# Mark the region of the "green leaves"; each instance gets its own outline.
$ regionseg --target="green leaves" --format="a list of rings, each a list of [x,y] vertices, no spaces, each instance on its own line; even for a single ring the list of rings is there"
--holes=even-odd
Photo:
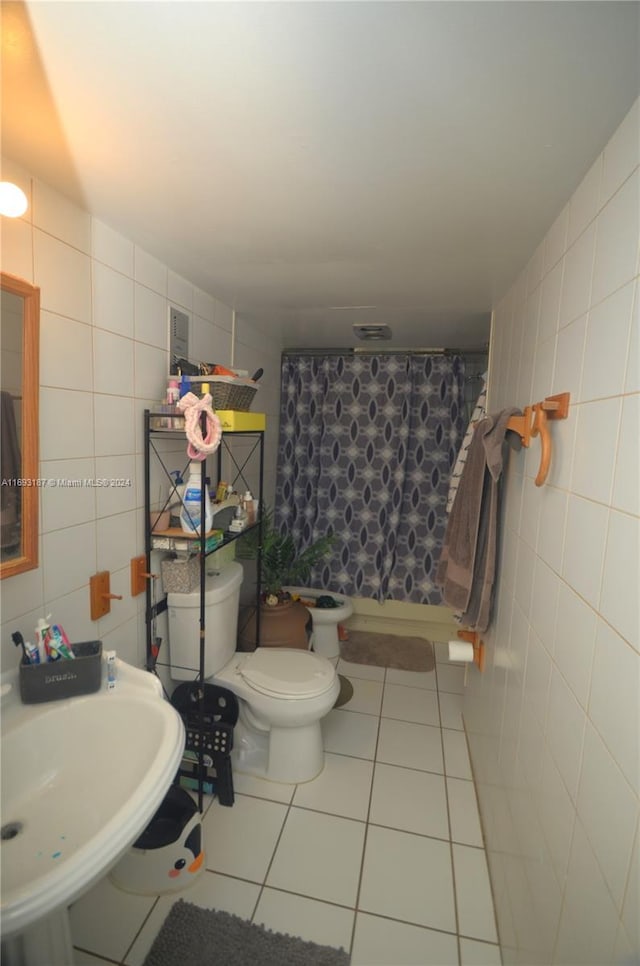
[[[262,551],[260,564],[261,574],[261,592],[266,595],[270,594],[281,595],[283,586],[294,585],[307,580],[314,566],[329,552],[335,541],[335,536],[331,534],[325,535],[299,552],[290,534],[281,534],[273,525],[273,510],[262,508]],[[238,555],[255,559],[258,555],[259,544],[258,537],[259,532],[257,527],[241,541],[242,545]]]

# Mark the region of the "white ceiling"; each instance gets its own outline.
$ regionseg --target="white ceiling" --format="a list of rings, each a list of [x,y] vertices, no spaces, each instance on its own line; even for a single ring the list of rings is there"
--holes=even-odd
[[[487,342],[489,309],[519,270],[638,95],[638,4],[634,2],[190,2],[46,2],[26,4],[3,4],[3,151],[260,327],[282,329],[285,345],[355,345],[351,323],[385,322],[393,328],[393,346],[471,346]]]

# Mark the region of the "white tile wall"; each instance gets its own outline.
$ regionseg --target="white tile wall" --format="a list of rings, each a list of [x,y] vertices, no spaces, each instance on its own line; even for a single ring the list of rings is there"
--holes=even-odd
[[[94,261],[92,274],[93,294],[93,323],[95,327],[105,329],[128,338],[134,338],[134,288],[132,280],[126,276],[101,263]]]
[[[81,390],[91,392],[93,385],[92,326],[42,310],[40,317],[40,382],[42,386]]]
[[[92,315],[91,294],[91,260],[89,256],[58,239],[40,230],[34,222],[33,245],[34,283],[40,286],[40,302],[41,308],[78,321],[89,323]]]
[[[610,514],[603,581],[600,603],[600,610],[602,614],[619,633],[636,649],[640,649],[640,631],[638,619],[638,589],[640,585],[640,578],[638,562],[638,553],[640,534],[640,519],[612,509]]]
[[[640,465],[635,453],[635,444],[640,435],[640,396],[636,394],[625,397],[622,403],[622,415],[614,478],[613,504],[620,509],[636,516],[640,515]]]
[[[591,225],[574,243],[567,253],[564,259],[564,272],[560,302],[559,318],[561,327],[568,324],[583,314],[589,306],[590,282],[591,278],[595,240],[595,225]]]
[[[580,397],[580,401],[585,401],[620,395],[624,389],[625,372],[635,285],[631,282],[619,289],[592,309],[589,314]]]
[[[640,175],[637,168],[601,211],[596,222],[597,239],[592,282],[591,304],[595,305],[631,279],[637,272],[638,242],[638,214]]]
[[[160,294],[166,296],[167,292],[168,278],[168,271],[166,266],[147,252],[135,245],[134,252],[134,275],[135,281]]]
[[[268,340],[243,321],[241,342],[234,341],[233,310],[106,224],[95,218],[9,160],[2,159],[3,175],[20,184],[33,202],[23,219],[2,219],[2,268],[41,287],[40,412],[40,476],[56,480],[131,478],[131,486],[108,488],[50,486],[41,490],[40,559],[39,569],[4,580],[1,585],[0,663],[12,667],[16,659],[10,634],[19,628],[28,639],[38,617],[51,613],[75,641],[101,637],[107,647],[115,648],[127,660],[140,664],[144,661],[144,597],[130,598],[129,560],[143,550],[142,411],[165,393],[168,356],[168,304],[178,304],[190,312],[195,357],[256,370],[263,367],[259,401],[252,409],[267,412],[266,498],[273,498],[279,403],[280,343],[276,336]],[[95,624],[89,619],[89,576],[101,569],[110,569],[112,592],[124,595],[122,601],[113,601],[110,615]]]
[[[623,963],[639,959],[637,869],[640,775],[640,636],[638,559],[640,547],[638,291],[640,107],[637,102],[529,259],[526,294],[518,280],[495,308],[492,336],[489,407],[493,410],[535,402],[545,389],[543,367],[554,365],[551,390],[572,392],[569,419],[552,427],[553,463],[546,486],[536,493],[537,450],[512,455],[507,473],[496,619],[486,636],[488,666],[484,676],[471,675],[463,706],[486,841],[504,963]],[[522,341],[510,331],[519,318],[526,321]]]

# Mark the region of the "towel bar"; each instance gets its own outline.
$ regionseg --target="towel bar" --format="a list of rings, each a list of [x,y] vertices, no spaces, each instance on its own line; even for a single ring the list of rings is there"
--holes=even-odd
[[[512,416],[507,423],[507,429],[517,432],[521,438],[523,446],[529,447],[532,437],[540,436],[541,448],[541,456],[540,465],[535,480],[535,485],[539,487],[545,483],[550,466],[552,447],[548,421],[567,418],[569,409],[570,393],[566,392],[547,397],[542,401],[525,408],[522,416]]]

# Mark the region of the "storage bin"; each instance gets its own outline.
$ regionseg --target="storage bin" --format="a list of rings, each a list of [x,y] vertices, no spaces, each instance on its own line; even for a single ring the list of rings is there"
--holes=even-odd
[[[185,560],[166,558],[161,561],[161,571],[164,590],[167,594],[171,592],[188,594],[194,591],[199,586],[200,576],[199,556],[192,556]]]
[[[77,656],[75,660],[61,658],[57,661],[34,665],[22,661],[19,670],[20,692],[23,703],[38,703],[69,698],[78,695],[93,693],[100,688],[102,673],[102,641],[91,641],[72,644],[72,651]]]
[[[258,387],[252,380],[237,377],[221,376],[212,376],[208,378],[213,409],[246,411],[250,409]]]
[[[193,883],[204,867],[204,853],[202,847],[201,818],[197,806],[188,792],[177,786],[172,786],[150,822],[131,848],[110,872],[111,882],[124,891],[142,895],[160,895],[184,889]]]

